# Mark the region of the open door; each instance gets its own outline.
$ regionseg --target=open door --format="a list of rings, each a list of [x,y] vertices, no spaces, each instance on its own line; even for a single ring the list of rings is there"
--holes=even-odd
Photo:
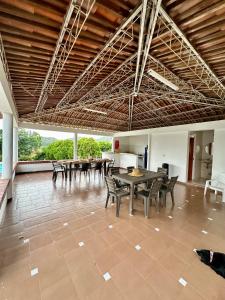
[[[194,153],[194,139],[195,141],[194,137],[190,137],[189,142],[189,153],[188,168],[188,180],[192,180],[193,167]]]

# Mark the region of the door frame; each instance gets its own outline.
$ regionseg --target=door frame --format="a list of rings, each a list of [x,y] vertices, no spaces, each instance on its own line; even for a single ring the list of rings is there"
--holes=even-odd
[[[193,180],[193,179],[195,172],[195,154],[196,148],[195,150],[196,146],[196,135],[194,134],[190,134],[188,138],[188,145],[187,162],[187,181],[192,180]],[[193,155],[192,166],[192,170],[191,179],[189,179],[189,160],[190,144],[190,139],[192,138],[194,139],[193,146]]]

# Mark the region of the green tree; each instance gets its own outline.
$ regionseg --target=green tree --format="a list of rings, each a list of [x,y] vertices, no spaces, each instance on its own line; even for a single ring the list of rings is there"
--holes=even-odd
[[[38,133],[34,132],[31,132],[24,129],[20,129],[19,131],[18,140],[18,150],[19,160],[30,160],[34,159],[36,151],[41,147],[41,137]]]
[[[95,157],[100,157],[101,155],[101,151],[98,143],[94,138],[90,138],[85,137],[78,139],[78,157],[82,158]]]
[[[100,141],[98,142],[99,146],[101,152],[110,151],[112,149],[112,145],[111,142],[105,141]]]
[[[66,139],[68,140],[58,140],[53,142],[43,149],[45,155],[45,159],[53,160],[72,159],[73,157],[73,142],[74,141]]]

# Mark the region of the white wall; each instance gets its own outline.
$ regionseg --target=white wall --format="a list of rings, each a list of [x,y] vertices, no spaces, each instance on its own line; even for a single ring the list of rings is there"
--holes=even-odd
[[[150,150],[151,154],[150,159],[150,170],[156,171],[158,167],[161,167],[162,163],[168,163],[170,166],[169,176],[179,176],[178,180],[182,182],[187,182],[187,164],[188,142],[188,131],[184,132],[174,133],[169,133],[152,134],[151,141],[151,146]]]
[[[215,130],[214,135],[213,154],[213,159],[212,174],[212,178],[216,175],[217,175],[221,173],[225,173],[225,129],[217,129],[219,130]]]
[[[148,145],[148,136],[146,135],[140,135],[138,136],[132,136],[128,137],[128,150],[130,153],[139,154],[144,154],[145,147]]]
[[[129,145],[129,138],[127,137],[116,137],[114,140],[115,143],[115,140],[119,140],[119,146],[120,144],[119,151],[120,153],[124,153],[128,152],[129,148],[128,143]]]

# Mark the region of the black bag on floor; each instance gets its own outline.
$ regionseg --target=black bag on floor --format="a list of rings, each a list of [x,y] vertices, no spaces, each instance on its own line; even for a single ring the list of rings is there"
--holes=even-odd
[[[209,266],[218,274],[225,278],[225,254],[223,253],[210,251],[210,250],[203,249],[201,250],[196,250],[196,252],[200,257],[202,262]]]

